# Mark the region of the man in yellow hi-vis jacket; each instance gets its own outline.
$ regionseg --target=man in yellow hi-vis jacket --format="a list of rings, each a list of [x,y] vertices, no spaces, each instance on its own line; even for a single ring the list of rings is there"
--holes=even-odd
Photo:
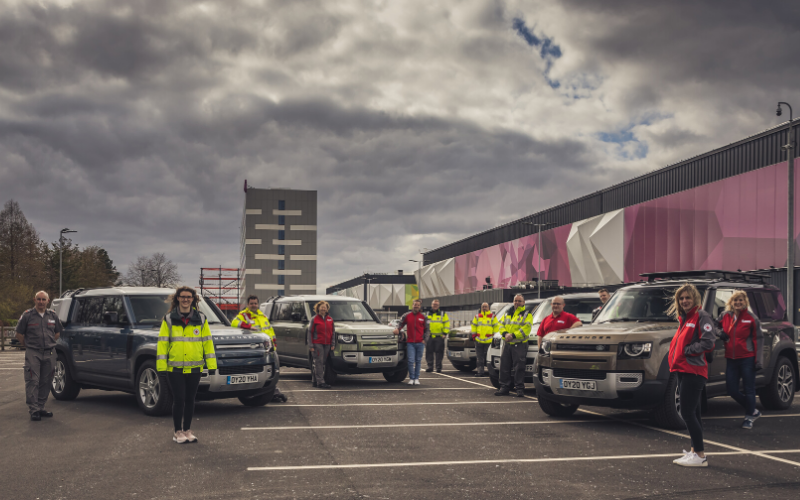
[[[499,321],[499,331],[504,338],[505,342],[501,356],[499,379],[500,389],[494,394],[500,396],[509,395],[512,384],[515,388],[517,397],[525,397],[524,390],[524,380],[528,340],[532,327],[532,315],[525,306],[525,301],[523,295],[515,295],[513,306]]]
[[[240,312],[231,322],[231,326],[235,328],[241,328],[253,331],[267,334],[270,338],[276,351],[277,349],[276,335],[267,317],[259,308],[259,298],[254,295],[250,295],[247,300],[248,307]],[[272,401],[277,402],[285,402],[289,399],[276,387]]]
[[[477,362],[477,370],[476,377],[481,377],[485,376],[484,371],[487,353],[493,337],[498,330],[498,322],[497,318],[491,311],[488,303],[481,304],[481,312],[473,318],[471,329],[472,337],[475,343]]]
[[[427,315],[430,332],[430,336],[426,344],[425,353],[427,365],[426,372],[431,372],[435,369],[439,374],[442,370],[442,365],[445,347],[445,340],[450,331],[450,320],[448,314],[439,309],[440,303],[438,299],[434,299],[431,305],[432,309]]]
[[[198,441],[190,429],[196,396],[204,364],[212,375],[217,368],[216,357],[213,341],[205,315],[197,310],[199,299],[195,290],[190,287],[183,286],[178,288],[171,298],[171,308],[162,322],[158,338],[156,367],[159,372],[167,372],[167,377],[173,398],[173,420],[175,432],[173,438],[175,442],[181,443]]]

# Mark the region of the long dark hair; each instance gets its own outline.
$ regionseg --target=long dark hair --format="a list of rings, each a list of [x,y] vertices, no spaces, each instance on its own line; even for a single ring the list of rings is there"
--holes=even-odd
[[[169,313],[176,309],[179,310],[179,301],[178,296],[183,292],[189,292],[193,295],[193,300],[191,306],[192,309],[196,308],[199,302],[199,298],[195,289],[191,287],[187,286],[179,286],[173,294],[171,294],[165,302],[170,304]]]

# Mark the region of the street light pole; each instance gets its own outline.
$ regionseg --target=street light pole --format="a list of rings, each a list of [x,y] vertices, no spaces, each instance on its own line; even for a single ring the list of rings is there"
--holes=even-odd
[[[59,298],[62,294],[63,272],[63,235],[66,233],[75,233],[78,231],[65,228],[60,231],[59,242]]]
[[[777,116],[781,116],[782,112],[781,105],[785,105],[789,110],[790,113],[786,145],[782,146],[782,149],[786,150],[787,156],[788,178],[788,225],[787,248],[787,294],[786,298],[787,306],[787,318],[794,326],[794,248],[795,244],[794,239],[794,148],[792,131],[793,119],[793,113],[792,108],[787,102],[779,102],[776,111]]]

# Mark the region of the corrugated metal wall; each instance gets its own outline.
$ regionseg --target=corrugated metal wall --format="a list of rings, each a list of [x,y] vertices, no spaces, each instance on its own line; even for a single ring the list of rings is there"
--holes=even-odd
[[[785,154],[780,147],[787,142],[786,122],[777,127],[735,143],[647,174],[504,225],[491,229],[424,254],[425,264],[437,262],[536,233],[536,228],[523,222],[551,223],[556,227],[689,189],[785,161]],[[795,145],[800,144],[800,127],[795,123],[793,132]]]

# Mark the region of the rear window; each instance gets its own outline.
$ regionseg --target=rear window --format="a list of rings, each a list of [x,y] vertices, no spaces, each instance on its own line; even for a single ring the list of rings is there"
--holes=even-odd
[[[776,290],[755,290],[753,292],[759,312],[760,319],[764,321],[780,321],[784,319],[786,310],[782,295]]]

